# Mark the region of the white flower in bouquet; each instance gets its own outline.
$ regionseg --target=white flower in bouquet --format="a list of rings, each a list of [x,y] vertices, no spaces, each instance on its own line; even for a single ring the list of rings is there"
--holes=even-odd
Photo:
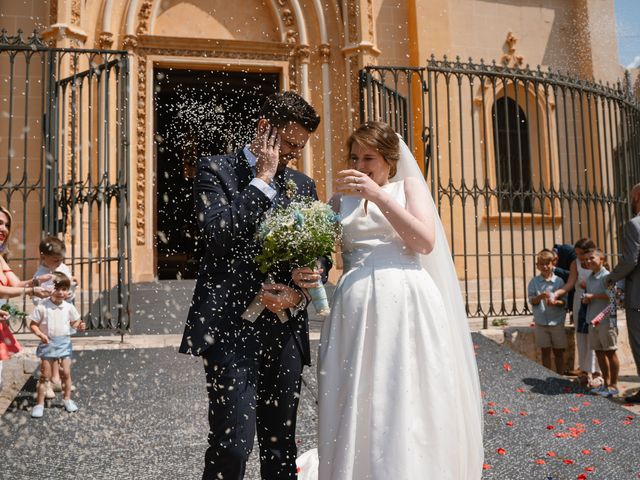
[[[335,244],[340,239],[342,231],[338,217],[328,204],[305,197],[295,197],[289,206],[277,208],[267,213],[258,228],[256,236],[262,247],[262,251],[255,259],[262,273],[267,273],[279,264],[288,264],[294,267],[307,267],[314,268],[319,257],[331,255],[335,250]],[[320,285],[321,291],[309,291],[319,314],[328,314],[328,305],[319,306],[316,299],[326,304],[326,295],[324,291],[324,287]]]

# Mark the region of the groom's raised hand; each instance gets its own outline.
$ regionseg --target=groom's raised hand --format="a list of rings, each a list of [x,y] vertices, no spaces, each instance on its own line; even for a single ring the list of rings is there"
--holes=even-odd
[[[256,177],[268,184],[272,181],[276,173],[279,161],[280,147],[280,136],[276,127],[272,127],[266,120],[262,119],[258,124],[257,143],[257,147],[254,153],[257,159],[256,164]]]

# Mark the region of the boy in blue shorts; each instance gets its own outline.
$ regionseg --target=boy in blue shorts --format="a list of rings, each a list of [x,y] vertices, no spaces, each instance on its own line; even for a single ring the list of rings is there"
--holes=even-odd
[[[607,397],[611,397],[619,394],[617,383],[620,366],[619,359],[617,355],[617,339],[618,335],[616,311],[615,304],[613,304],[604,281],[609,272],[603,265],[604,256],[601,250],[595,249],[586,254],[586,265],[592,272],[586,281],[586,289],[582,300],[587,306],[586,320],[589,325],[589,337],[591,346],[595,352],[604,381],[602,386],[591,390],[592,393]]]
[[[567,347],[567,337],[564,329],[566,312],[564,296],[556,299],[555,292],[564,286],[564,281],[553,272],[554,266],[554,256],[552,251],[544,249],[537,254],[536,267],[540,273],[529,282],[528,289],[528,297],[532,307],[535,324],[535,336],[537,348],[541,348],[542,362],[545,367],[551,369],[551,353],[553,352],[556,373],[562,374],[564,370],[564,352]]]

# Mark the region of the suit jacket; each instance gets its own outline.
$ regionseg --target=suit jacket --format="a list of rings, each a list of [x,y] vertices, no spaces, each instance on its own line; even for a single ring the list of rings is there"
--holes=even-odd
[[[606,279],[615,282],[625,278],[625,308],[640,310],[640,216],[637,215],[628,222],[624,228],[622,243],[622,257],[620,261]]]
[[[263,214],[272,206],[271,200],[255,186],[249,184],[254,177],[243,152],[240,150],[234,154],[200,158],[194,184],[195,212],[205,251],[198,273],[192,301],[179,351],[187,354],[202,355],[205,350],[216,347],[216,336],[233,332],[233,319],[244,321],[240,316],[258,293],[267,276],[259,271],[254,259],[261,249],[254,236]],[[287,180],[293,180],[298,188],[296,194],[317,198],[316,188],[312,179],[297,171],[287,168],[283,172],[279,172],[275,179],[280,191],[278,204],[285,206],[291,201],[285,194]],[[307,311],[303,310],[288,322],[302,351],[305,364],[310,364]],[[284,266],[277,271],[271,273],[276,282],[293,285],[290,266]],[[278,317],[267,310],[262,315]]]

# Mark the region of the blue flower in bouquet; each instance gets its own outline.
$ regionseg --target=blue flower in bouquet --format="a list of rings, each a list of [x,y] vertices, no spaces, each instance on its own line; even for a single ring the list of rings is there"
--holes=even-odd
[[[293,212],[293,216],[295,224],[295,227],[299,230],[301,230],[304,225],[305,220],[304,219],[304,215],[298,210],[297,210]]]

